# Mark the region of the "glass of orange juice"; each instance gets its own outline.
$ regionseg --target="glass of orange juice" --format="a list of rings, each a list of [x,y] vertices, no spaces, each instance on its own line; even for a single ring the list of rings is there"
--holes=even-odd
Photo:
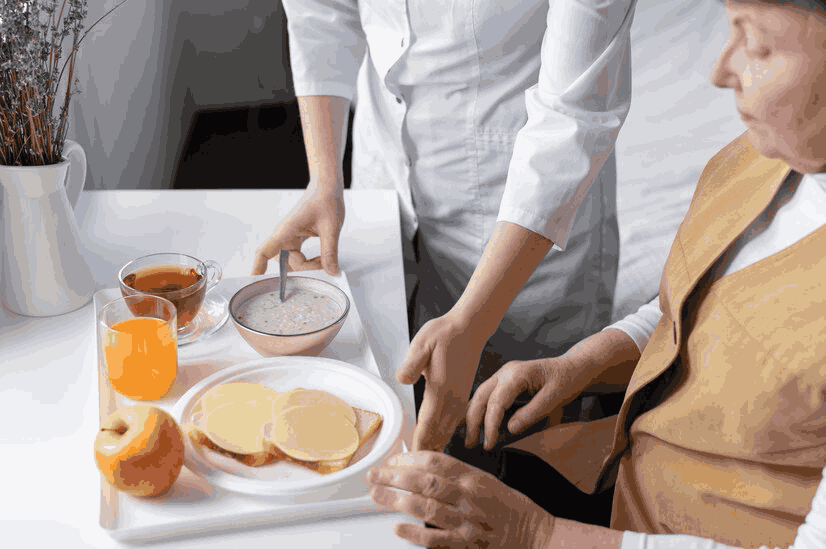
[[[177,376],[177,318],[175,305],[166,299],[146,294],[139,294],[118,299],[106,304],[98,314],[100,345],[107,377],[113,389],[124,396],[141,401],[159,400],[167,394],[173,385]]]

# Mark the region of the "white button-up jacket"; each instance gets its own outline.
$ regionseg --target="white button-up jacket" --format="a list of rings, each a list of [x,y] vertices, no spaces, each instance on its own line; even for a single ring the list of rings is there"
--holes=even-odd
[[[616,273],[617,247],[614,142],[630,106],[630,30],[636,0],[284,0],[289,25],[292,72],[297,96],[334,95],[358,101],[353,134],[353,188],[395,188],[400,196],[404,237],[411,240],[417,228],[434,269],[453,299],[458,297],[472,274],[497,220],[512,222],[551,239],[556,245],[516,301],[502,326],[520,341],[539,338],[550,344],[576,339],[608,322]],[[567,321],[566,335],[547,338],[550,328]]]

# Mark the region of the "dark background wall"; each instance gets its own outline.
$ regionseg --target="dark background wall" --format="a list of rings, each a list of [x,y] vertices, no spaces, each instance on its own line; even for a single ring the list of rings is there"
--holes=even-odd
[[[241,108],[197,111],[184,144],[173,185],[177,189],[275,188],[304,188],[309,176],[297,103],[293,100],[284,103]],[[344,161],[345,189],[350,187],[350,162],[351,140],[349,135]]]
[[[88,157],[86,189],[168,189],[305,188],[308,178],[307,164],[290,70],[286,18],[279,0],[177,0],[173,2],[127,2],[96,26],[82,45],[76,67],[77,94],[70,110],[69,138],[81,143]],[[88,20],[90,25],[117,4],[118,0],[90,2]],[[345,177],[349,187],[349,149]]]

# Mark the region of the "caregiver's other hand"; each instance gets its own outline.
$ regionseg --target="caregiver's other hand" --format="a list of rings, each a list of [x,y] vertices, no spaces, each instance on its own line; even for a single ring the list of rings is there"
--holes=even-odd
[[[343,192],[338,185],[335,190],[326,190],[324,186],[316,185],[312,181],[299,202],[270,236],[256,252],[252,275],[265,274],[269,259],[277,258],[282,249],[290,251],[289,270],[296,271],[322,269],[330,276],[339,276],[338,253],[338,243],[345,216]],[[308,260],[301,251],[302,244],[310,237],[319,237],[321,255]]]
[[[478,442],[480,430],[484,422],[484,449],[491,450],[496,443],[499,429],[506,411],[512,406],[517,396],[526,391],[533,395],[532,399],[512,416],[508,423],[508,430],[513,434],[518,434],[542,419],[550,417],[551,423],[559,423],[562,413],[562,407],[575,399],[582,388],[573,372],[578,368],[573,362],[564,357],[526,361],[510,361],[478,388],[468,407],[466,447],[474,447]]]
[[[415,383],[422,374],[425,378],[425,387],[413,441],[413,450],[426,450],[443,451],[458,426],[464,418],[474,378],[486,340],[473,333],[468,322],[453,310],[441,317],[428,321],[411,341],[410,350],[405,362],[397,373],[397,379],[402,383]]]
[[[413,518],[437,526],[429,529],[422,525],[402,523],[396,526],[395,533],[409,542],[427,547],[471,548],[492,547],[544,548],[548,546],[555,522],[555,518],[524,495],[510,488],[493,476],[447,455],[426,451],[393,456],[385,466],[372,468],[367,477],[373,501],[388,510],[404,513]]]

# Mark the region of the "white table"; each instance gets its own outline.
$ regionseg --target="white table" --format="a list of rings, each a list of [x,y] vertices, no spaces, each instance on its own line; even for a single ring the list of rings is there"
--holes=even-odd
[[[75,312],[44,319],[21,317],[0,308],[0,547],[120,548],[99,526],[100,477],[93,458],[93,442],[99,427],[97,373],[94,340],[94,316],[91,303]],[[222,263],[225,277],[248,276],[256,248],[300,197],[301,191],[85,191],[75,211],[98,288],[115,287],[117,269],[133,257],[161,251],[177,251]],[[347,214],[340,241],[340,265],[347,274],[376,359],[397,369],[407,354],[408,340],[397,195],[388,191],[345,192]],[[163,542],[162,547],[234,548],[283,547],[389,548],[412,547],[395,536],[392,527],[405,518],[397,514],[373,514],[365,516]],[[406,385],[401,394],[406,411],[413,413],[412,388]],[[304,247],[308,256],[319,253],[316,238]]]

